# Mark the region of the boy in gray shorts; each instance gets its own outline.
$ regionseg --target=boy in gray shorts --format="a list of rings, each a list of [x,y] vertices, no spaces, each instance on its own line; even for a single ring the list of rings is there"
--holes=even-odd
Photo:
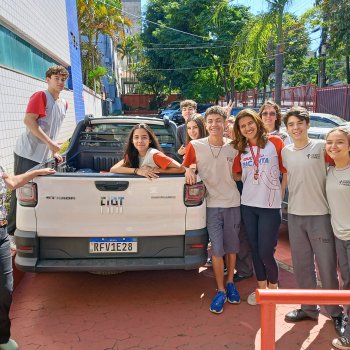
[[[317,289],[317,280],[315,264],[315,257],[317,262],[319,273],[323,289],[339,289],[335,248],[334,236],[330,221],[329,210],[326,198],[326,165],[325,144],[324,140],[317,140],[309,139],[307,133],[309,126],[309,115],[306,109],[299,107],[294,107],[284,116],[284,123],[293,142],[282,150],[283,165],[287,170],[287,181],[289,192],[288,215],[288,228],[294,271],[298,286],[302,289]],[[298,322],[306,319],[317,320],[320,312],[319,305],[301,305],[301,307],[286,314],[285,321],[290,322]],[[341,335],[344,330],[344,317],[343,309],[338,305],[325,305],[326,310],[333,320],[336,331]]]
[[[213,268],[218,292],[214,297],[210,306],[210,311],[214,313],[221,313],[226,300],[233,304],[240,303],[240,297],[233,280],[236,258],[236,254],[239,249],[240,207],[240,195],[237,189],[236,184],[232,177],[233,160],[239,152],[232,147],[229,139],[223,138],[226,115],[226,110],[218,105],[208,108],[205,114],[206,128],[210,137],[191,141],[187,147],[183,164],[186,168],[186,183],[195,184],[197,180],[196,174],[197,172],[207,188],[207,227],[212,246],[212,254]],[[226,286],[224,282],[224,255],[226,255],[228,272]],[[196,164],[196,171],[190,166]]]

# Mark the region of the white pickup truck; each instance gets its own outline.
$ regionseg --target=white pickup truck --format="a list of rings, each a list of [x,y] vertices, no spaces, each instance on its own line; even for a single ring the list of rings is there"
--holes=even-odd
[[[106,117],[102,118],[88,118],[78,123],[67,151],[64,155],[64,162],[57,167],[55,175],[39,177],[25,186],[17,190],[18,203],[17,208],[17,228],[15,232],[17,251],[15,262],[17,267],[24,271],[40,272],[53,271],[88,271],[93,272],[108,271],[178,269],[194,269],[204,264],[206,260],[207,232],[206,228],[205,189],[202,184],[190,186],[185,185],[184,175],[160,175],[160,178],[152,181],[136,175],[125,175],[108,173],[110,167],[122,158],[125,141],[132,127],[138,123],[146,123],[153,129],[165,153],[176,158],[175,142],[176,128],[175,124],[166,119],[131,117]],[[39,166],[45,167],[55,164],[51,160]]]

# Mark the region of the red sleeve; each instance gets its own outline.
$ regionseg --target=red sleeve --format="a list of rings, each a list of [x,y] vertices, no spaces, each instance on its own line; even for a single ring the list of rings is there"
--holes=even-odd
[[[26,113],[30,113],[37,114],[40,118],[46,116],[46,95],[43,91],[39,91],[32,95],[27,106]]]
[[[173,159],[167,156],[163,153],[162,152],[158,152],[153,155],[153,159],[156,165],[162,169],[164,170],[168,168],[168,166],[172,163]]]
[[[243,153],[239,152],[237,156],[235,157],[232,168],[232,172],[235,173],[240,173],[242,172],[241,161],[241,154]]]
[[[283,165],[282,156],[281,154],[282,150],[284,147],[285,146],[283,141],[279,136],[273,135],[269,135],[268,138],[268,140],[272,142],[274,145],[278,155],[279,165],[279,169],[281,173],[287,173],[287,171]]]
[[[195,150],[193,146],[190,141],[186,148],[186,154],[185,152],[184,160],[182,164],[186,167],[188,167],[193,164],[196,164],[196,154]]]
[[[326,163],[327,163],[332,166],[336,165],[335,164],[334,160],[325,152],[325,159]]]

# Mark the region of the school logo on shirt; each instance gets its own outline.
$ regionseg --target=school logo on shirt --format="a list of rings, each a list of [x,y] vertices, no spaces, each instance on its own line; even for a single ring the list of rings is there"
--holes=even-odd
[[[350,180],[340,180],[339,183],[340,185],[345,186],[350,186]]]
[[[319,153],[315,154],[310,154],[310,153],[306,155],[308,158],[309,159],[321,159],[321,155]]]
[[[242,162],[242,166],[243,168],[253,166],[254,164],[253,159],[250,157],[246,157],[248,158],[244,158]],[[263,164],[267,164],[269,163],[269,159],[270,158],[261,156],[259,159],[259,165]]]

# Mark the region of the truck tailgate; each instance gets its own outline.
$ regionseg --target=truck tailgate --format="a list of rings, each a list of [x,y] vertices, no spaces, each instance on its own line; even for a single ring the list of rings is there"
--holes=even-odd
[[[134,176],[102,175],[88,174],[84,175],[66,174],[58,174],[54,176],[37,178],[38,188],[38,202],[35,208],[37,223],[37,233],[39,237],[134,237],[157,236],[172,236],[185,235],[185,224],[186,208],[183,202],[183,194],[184,178],[180,176],[162,176],[156,180],[150,181]]]

